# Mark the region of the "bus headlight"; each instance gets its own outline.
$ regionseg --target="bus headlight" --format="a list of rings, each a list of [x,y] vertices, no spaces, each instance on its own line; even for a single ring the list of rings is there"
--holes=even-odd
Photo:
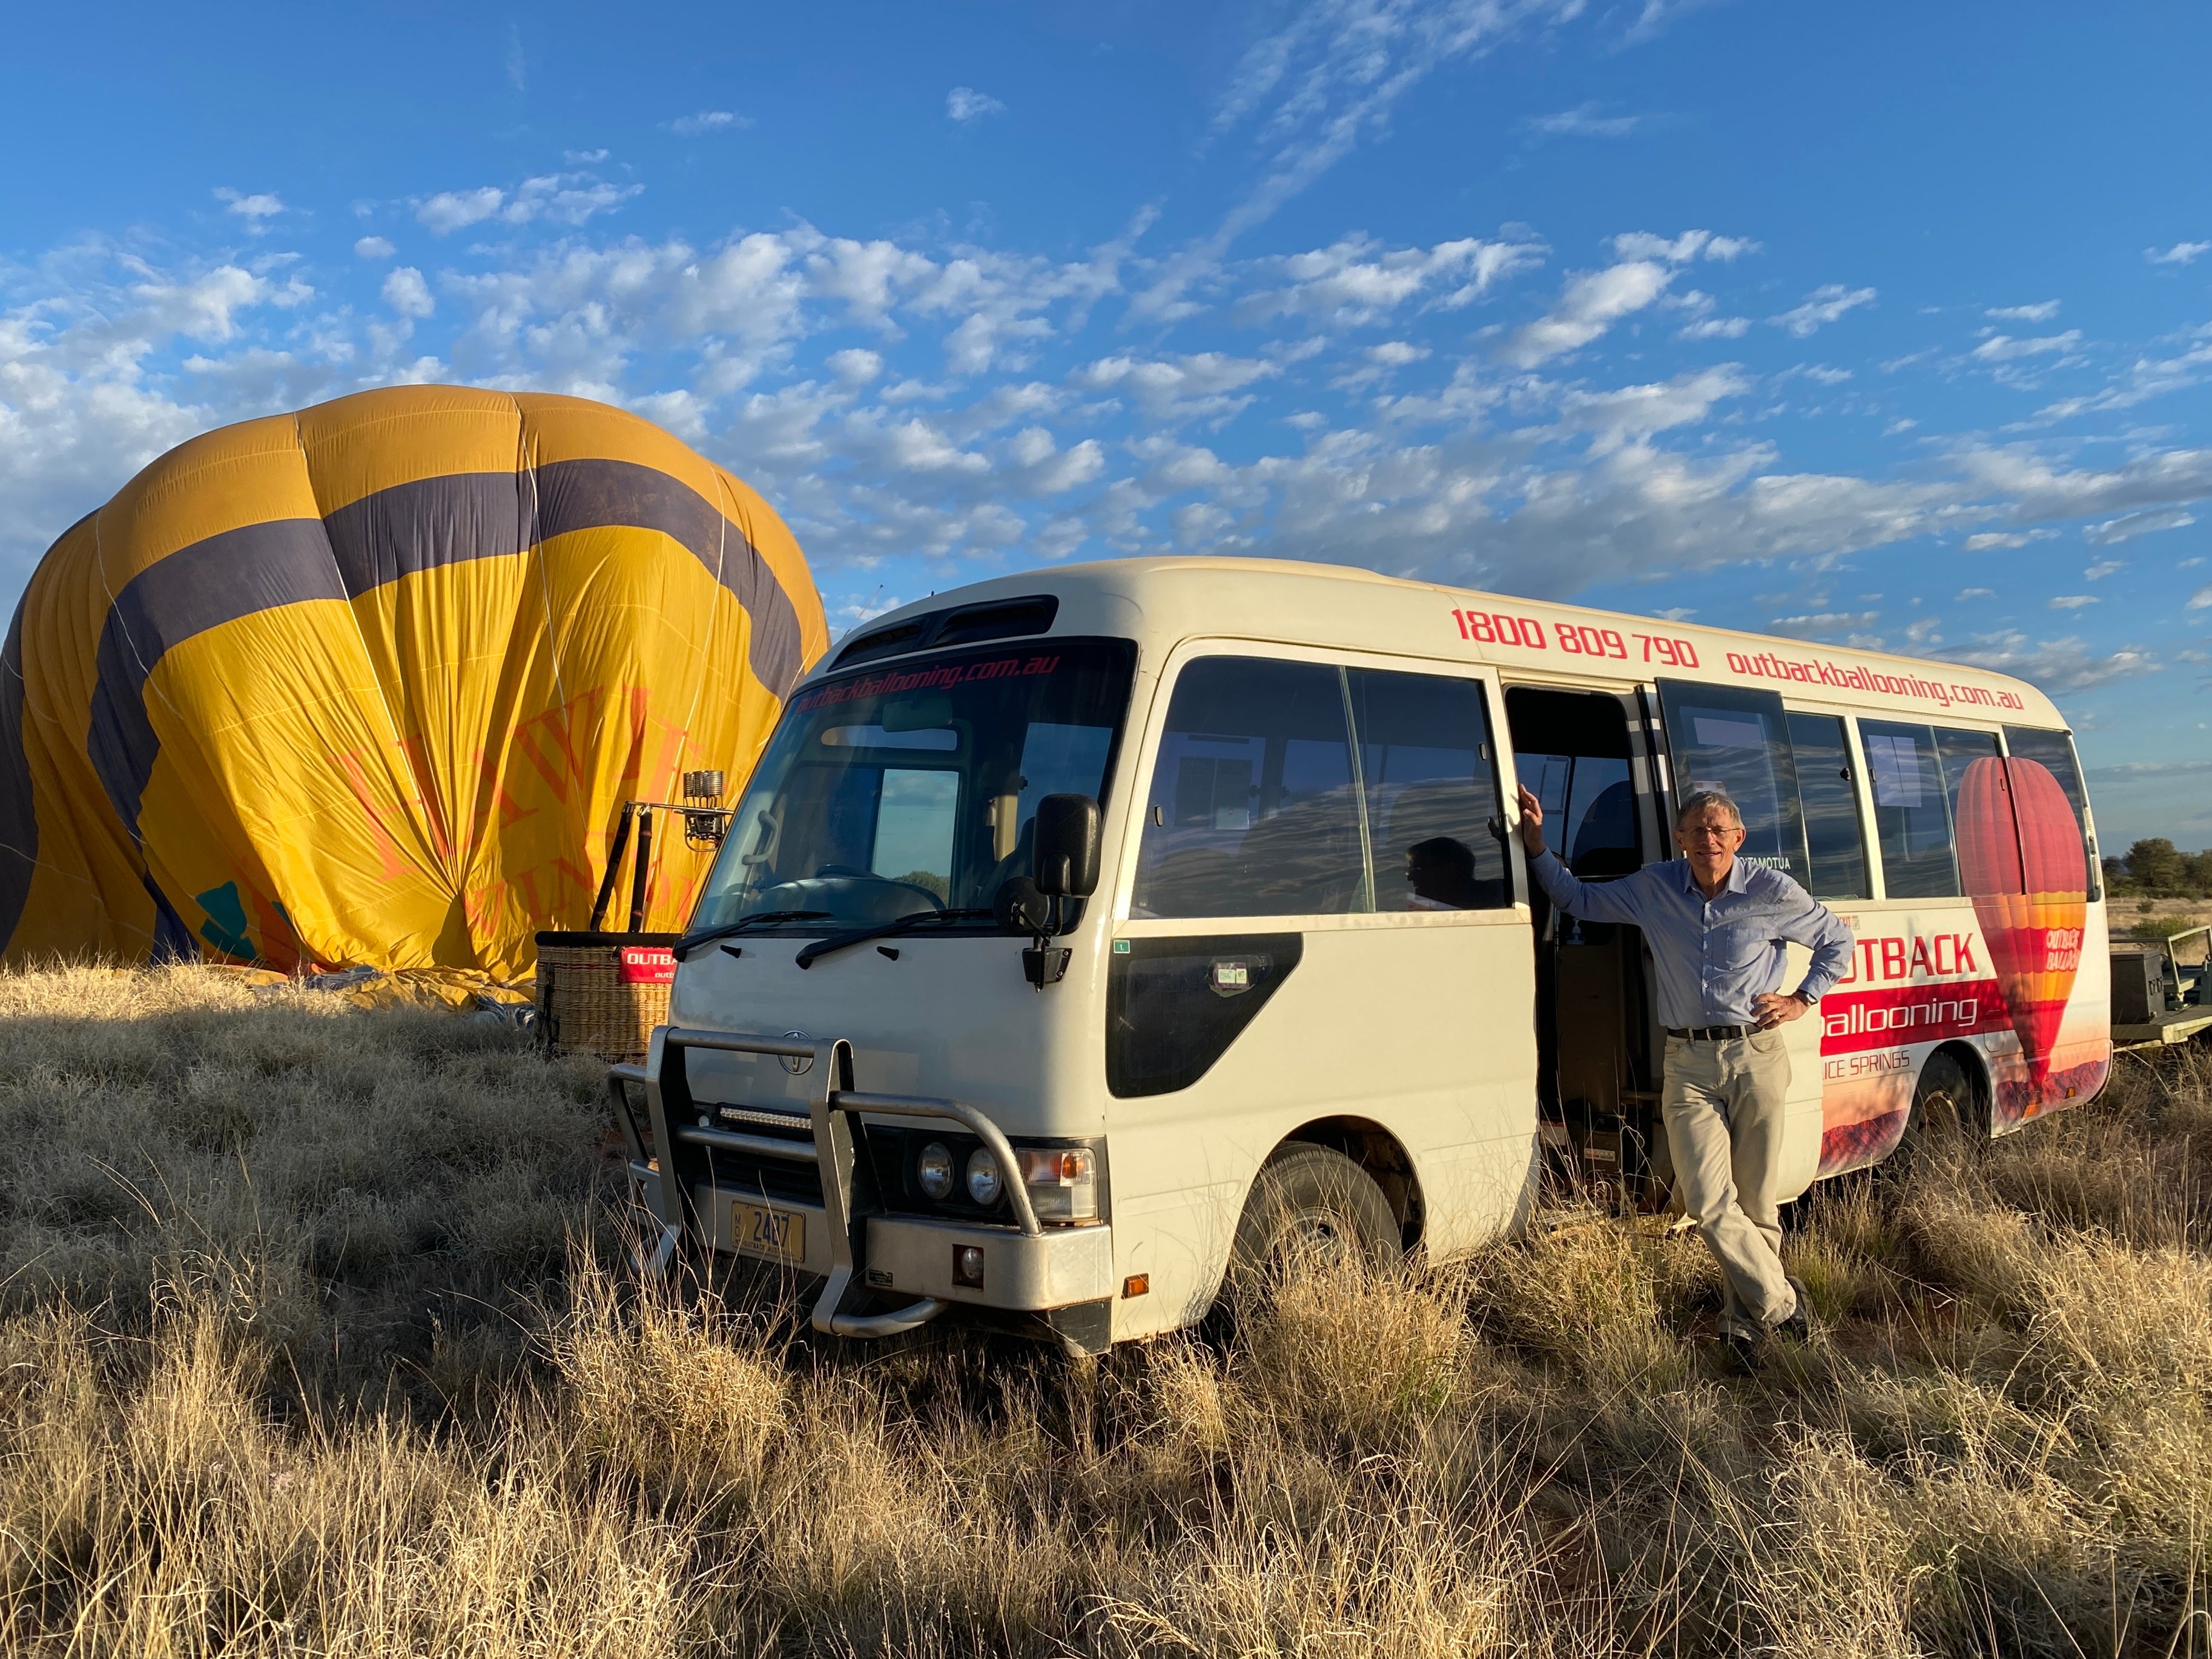
[[[1064,1222],[1095,1219],[1098,1212],[1096,1154],[1091,1147],[1024,1148],[1018,1152],[1024,1184],[1038,1220]]]
[[[994,1157],[988,1149],[978,1149],[969,1158],[966,1172],[967,1189],[973,1201],[980,1206],[988,1207],[997,1203],[1003,1191],[1003,1178]]]
[[[916,1179],[923,1193],[933,1200],[942,1201],[951,1194],[956,1182],[952,1154],[942,1142],[932,1141],[922,1149],[916,1164]]]

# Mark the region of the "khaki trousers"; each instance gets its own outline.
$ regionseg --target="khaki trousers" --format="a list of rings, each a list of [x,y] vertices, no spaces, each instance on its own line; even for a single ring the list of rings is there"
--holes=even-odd
[[[1777,1030],[1733,1041],[1694,1041],[1669,1036],[1666,1043],[1662,1113],[1677,1192],[1722,1269],[1726,1294],[1720,1327],[1723,1334],[1755,1337],[1794,1313],[1796,1300],[1780,1260],[1781,1230],[1775,1192],[1783,1149],[1785,1106],[1792,1069],[1783,1034]]]

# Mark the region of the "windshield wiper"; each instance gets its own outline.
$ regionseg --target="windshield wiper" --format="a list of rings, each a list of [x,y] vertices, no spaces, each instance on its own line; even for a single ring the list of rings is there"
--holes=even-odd
[[[744,933],[757,926],[824,918],[834,913],[818,909],[783,909],[750,914],[731,922],[687,933],[677,940],[670,950],[678,962],[685,961],[688,952],[702,945]]]
[[[801,969],[810,968],[814,961],[831,952],[874,939],[891,936],[931,923],[995,920],[995,913],[990,908],[951,908],[934,911],[916,911],[889,922],[836,934],[815,941],[802,949],[794,960]]]

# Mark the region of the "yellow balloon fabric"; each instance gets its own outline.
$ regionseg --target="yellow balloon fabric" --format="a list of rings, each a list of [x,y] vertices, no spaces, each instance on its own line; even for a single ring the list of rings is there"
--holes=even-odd
[[[10,964],[59,955],[138,962],[196,954],[275,968],[455,969],[514,979],[533,966],[538,929],[586,927],[623,801],[674,799],[684,769],[723,769],[733,793],[757,758],[793,685],[828,647],[823,609],[799,546],[778,516],[745,485],[647,422],[613,408],[566,397],[407,386],[209,432],[161,457],[53,544],[32,577],[0,654],[0,932]],[[707,866],[662,815],[645,925],[666,931],[686,919]],[[611,919],[627,920],[626,878]]]

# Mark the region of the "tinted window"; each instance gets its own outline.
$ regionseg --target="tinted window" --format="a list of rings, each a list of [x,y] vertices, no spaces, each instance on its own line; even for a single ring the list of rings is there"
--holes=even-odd
[[[1146,802],[1146,821],[1133,893],[1133,915],[1164,917],[1334,914],[1370,909],[1342,672],[1328,665],[1215,656],[1189,663],[1176,681]]]
[[[1832,716],[1791,713],[1788,719],[1811,872],[1808,890],[1820,899],[1862,899],[1872,896],[1856,793],[1842,719]]]
[[[1661,689],[1673,766],[1675,806],[1698,790],[1719,790],[1735,800],[1747,833],[1739,856],[1784,872],[1809,887],[1806,846],[1787,721],[1778,696],[1662,680]]]
[[[1927,726],[1863,720],[1860,724],[1887,892],[1891,898],[1957,896],[1962,892],[1954,852],[1949,805],[1935,732]]]
[[[1498,832],[1499,801],[1483,688],[1476,682],[1445,677],[1353,669],[1346,671],[1372,851],[1375,902],[1382,909],[1459,909],[1502,907],[1511,902],[1505,849]]]
[[[1997,757],[2000,750],[1996,734],[1935,727],[1935,738],[1944,775],[1946,799],[1956,836],[1960,792],[1966,770],[1976,759]]]
[[[2006,746],[2010,755],[2039,763],[2051,773],[2071,806],[2077,830],[2082,835],[2091,897],[2092,901],[2101,898],[2100,863],[2087,830],[2086,793],[2071,738],[2066,732],[2008,726],[2004,732]]]

